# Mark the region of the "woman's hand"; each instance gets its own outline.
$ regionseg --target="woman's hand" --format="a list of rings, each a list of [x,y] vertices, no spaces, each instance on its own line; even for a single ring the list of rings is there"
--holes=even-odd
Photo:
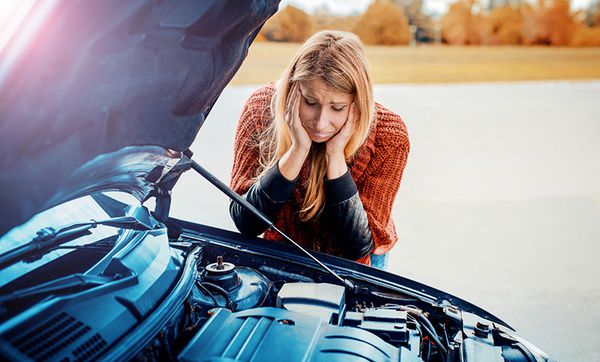
[[[346,121],[344,125],[339,132],[326,142],[327,175],[327,179],[333,179],[341,176],[346,173],[348,169],[346,164],[344,151],[347,144],[354,132],[356,119],[355,118],[355,107],[353,102],[350,107]]]
[[[326,150],[327,154],[331,155],[340,154],[344,154],[344,150],[349,140],[354,132],[355,127],[355,107],[353,102],[349,107],[348,115],[346,120],[339,132],[326,142]]]
[[[312,142],[308,133],[302,125],[299,114],[301,96],[298,83],[296,81],[292,86],[288,97],[286,109],[285,118],[290,134],[292,145],[279,161],[278,166],[282,175],[289,180],[294,180],[299,174],[302,166],[311,148]]]
[[[312,142],[308,133],[304,128],[301,122],[299,114],[301,95],[298,82],[295,82],[292,86],[288,97],[285,118],[289,129],[292,142],[292,147],[299,151],[308,153],[311,147]]]

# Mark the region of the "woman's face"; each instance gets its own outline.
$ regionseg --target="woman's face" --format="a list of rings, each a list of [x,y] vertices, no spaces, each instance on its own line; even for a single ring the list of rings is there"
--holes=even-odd
[[[340,131],[346,121],[351,103],[353,102],[353,98],[352,94],[341,92],[329,87],[319,80],[304,82],[300,84],[301,97],[299,111],[301,123],[308,133],[311,140],[318,143],[327,141]]]

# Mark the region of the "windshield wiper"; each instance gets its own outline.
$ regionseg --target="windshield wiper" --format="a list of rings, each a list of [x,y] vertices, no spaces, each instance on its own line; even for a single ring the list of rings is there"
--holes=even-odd
[[[99,225],[136,230],[151,230],[153,227],[142,222],[134,217],[128,216],[122,216],[99,221],[93,220],[87,222],[75,223],[56,230],[50,226],[42,229],[37,232],[37,236],[32,240],[25,244],[0,255],[0,268],[10,265],[22,259],[29,254],[36,253],[50,249],[85,235],[91,234],[90,229],[95,228]]]
[[[106,284],[115,280],[114,276],[108,276],[88,275],[79,273],[75,273],[40,284],[32,287],[26,288],[0,296],[0,305],[6,303],[34,296],[55,293],[76,288],[89,288]]]
[[[243,198],[196,162],[190,159],[192,168],[207,180],[241,206],[263,222],[269,227],[280,234],[288,241],[300,250],[338,280],[342,285],[350,290],[355,290],[355,286],[353,282],[348,279],[344,279],[310,253],[296,242],[276,227],[272,221],[270,220],[257,209]]]

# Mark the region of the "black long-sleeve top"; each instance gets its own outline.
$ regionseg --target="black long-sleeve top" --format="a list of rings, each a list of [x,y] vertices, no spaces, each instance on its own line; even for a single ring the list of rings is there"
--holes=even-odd
[[[333,180],[324,180],[325,202],[323,213],[320,217],[328,227],[321,233],[330,233],[332,241],[335,245],[335,249],[341,251],[341,256],[349,259],[356,260],[364,257],[370,253],[373,248],[373,237],[369,228],[367,215],[359,196],[356,184],[348,171],[343,175]],[[272,220],[285,204],[290,202],[292,193],[297,186],[298,180],[288,180],[281,173],[277,165],[270,169],[255,183],[249,188],[243,198]],[[236,226],[241,233],[251,236],[256,236],[264,232],[268,227],[236,203],[232,201],[230,205],[230,213]]]

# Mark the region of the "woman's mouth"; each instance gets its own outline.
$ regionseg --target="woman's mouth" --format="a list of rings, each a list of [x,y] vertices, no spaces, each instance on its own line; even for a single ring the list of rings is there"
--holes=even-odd
[[[309,129],[309,132],[311,140],[315,142],[323,142],[328,140],[333,134],[330,132],[319,132]]]

